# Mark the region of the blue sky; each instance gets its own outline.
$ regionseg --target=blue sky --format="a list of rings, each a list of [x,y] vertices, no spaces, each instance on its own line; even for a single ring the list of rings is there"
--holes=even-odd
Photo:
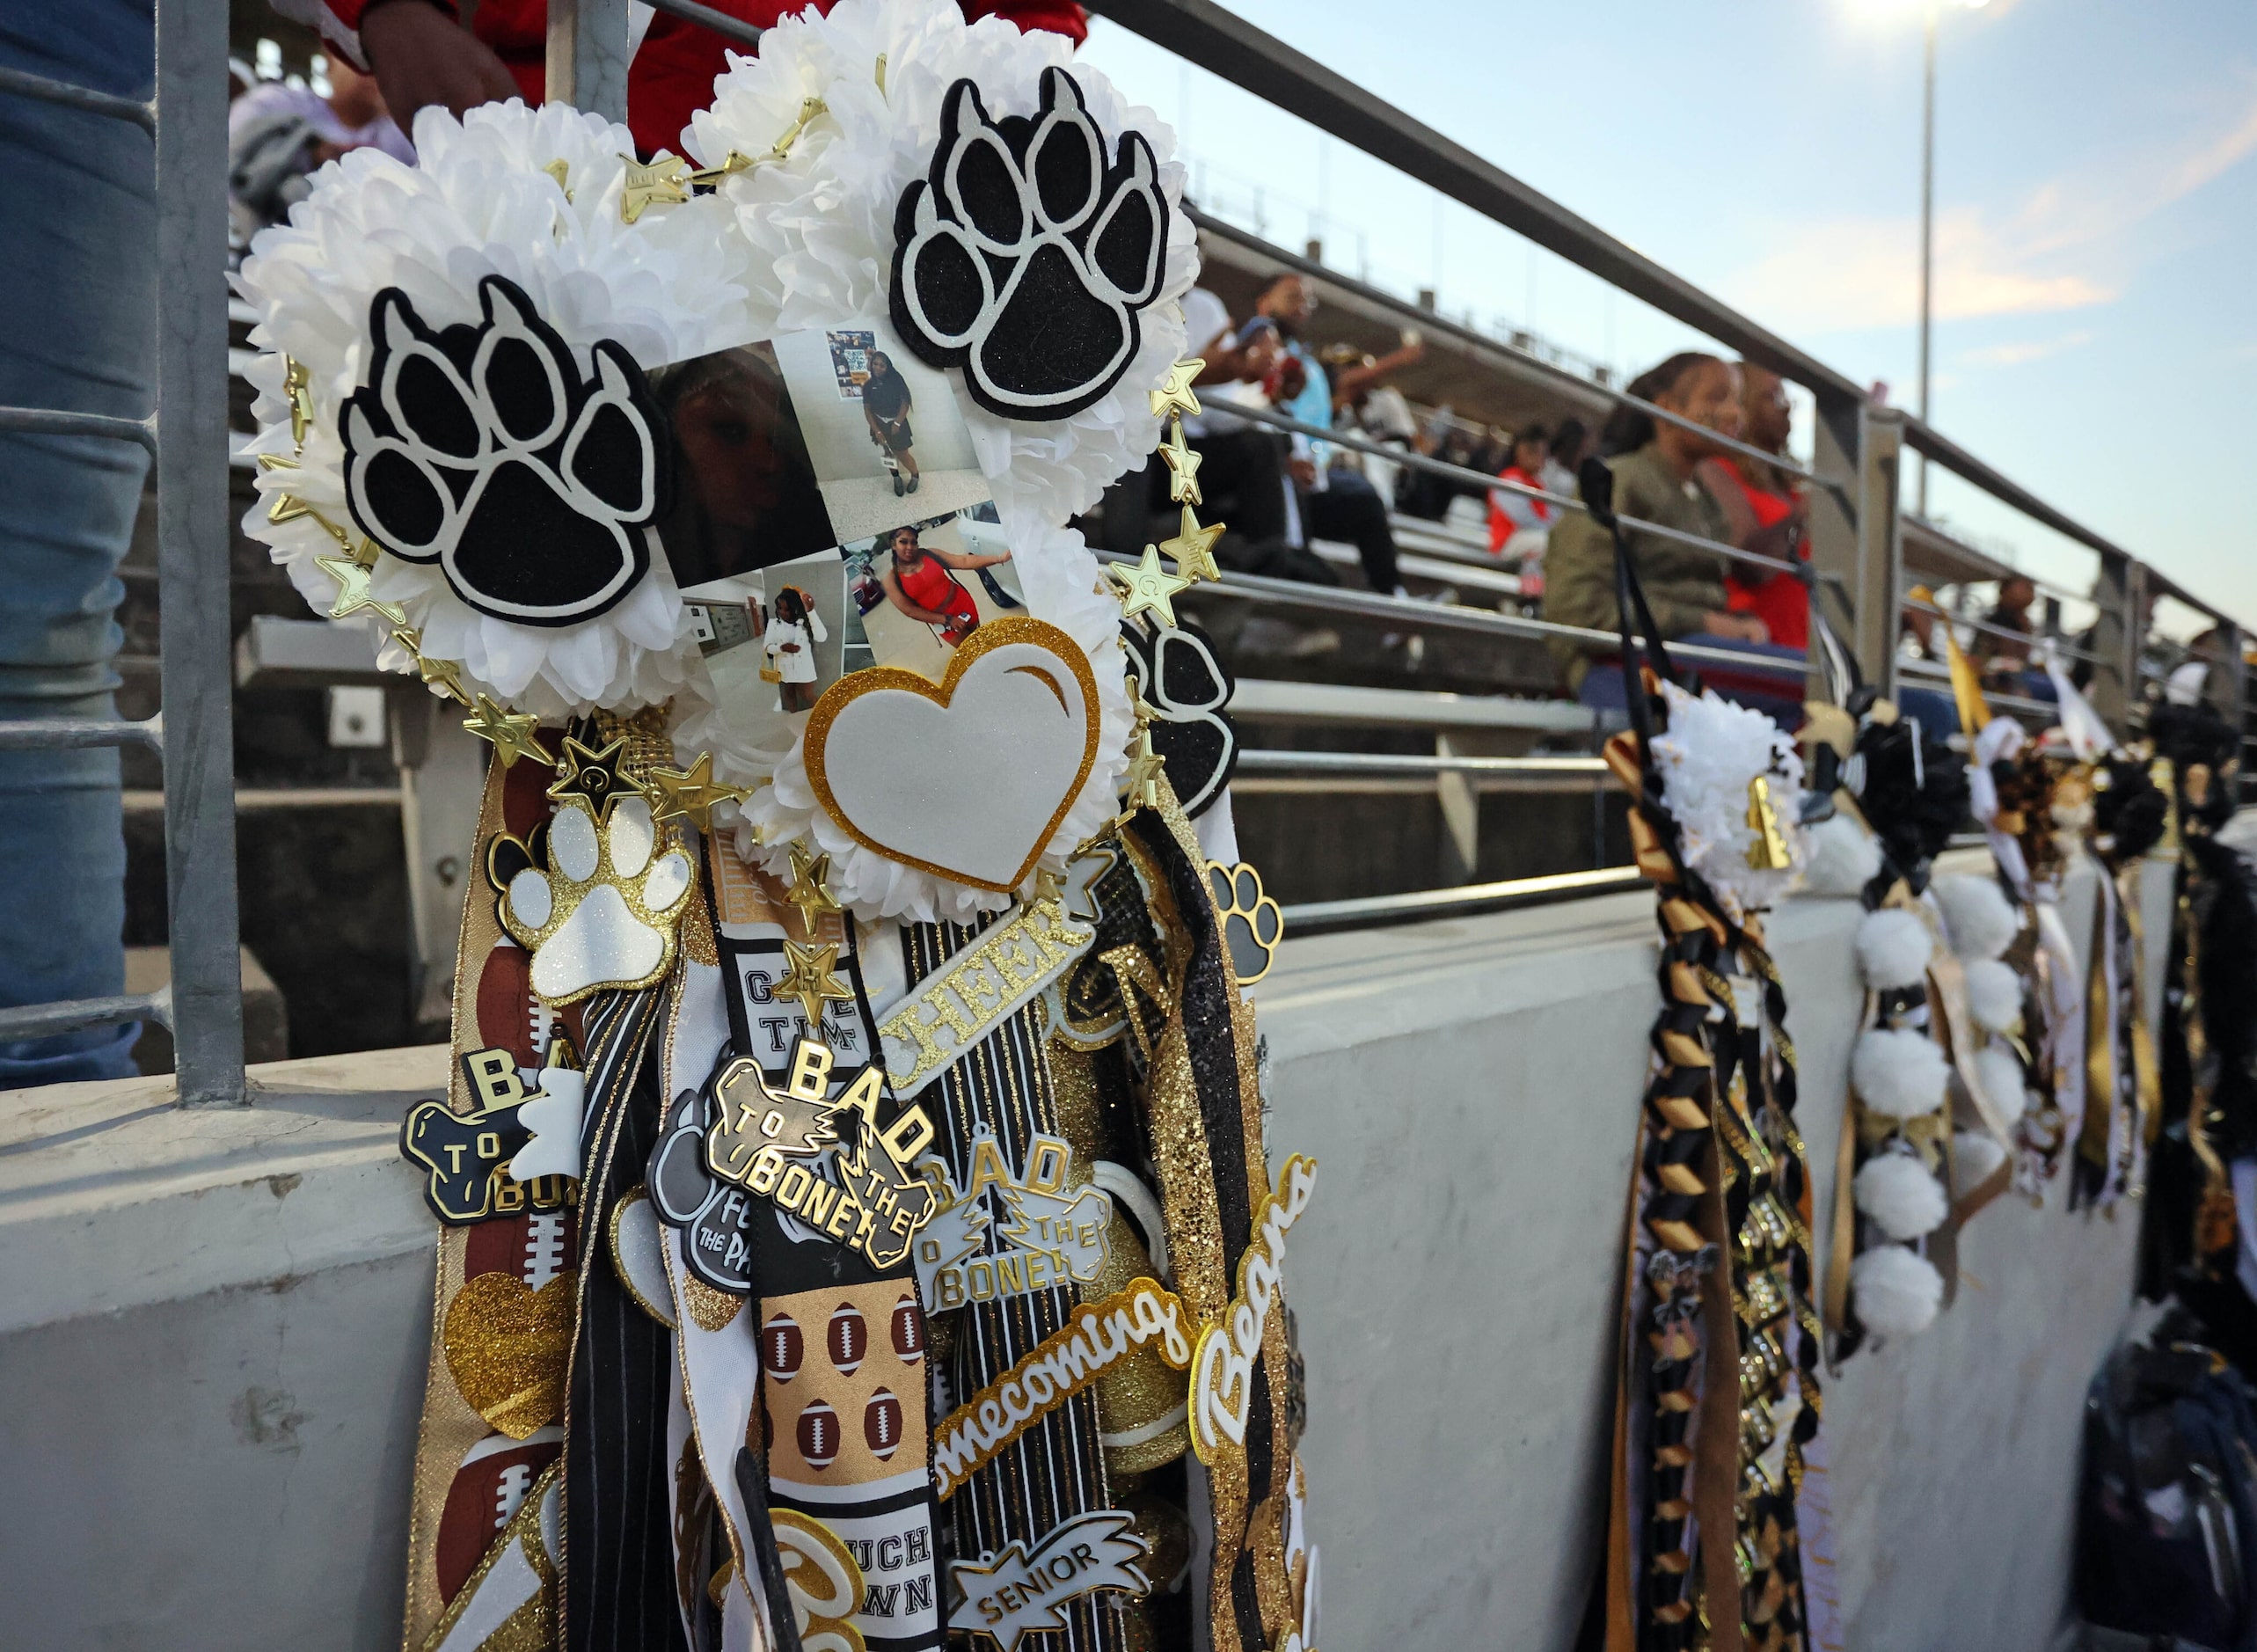
[[[2257,421],[2257,10],[2246,0],[1992,0],[1943,14],[1939,80],[1934,423],[2012,477],[2255,625],[2257,561],[2241,491]],[[1886,380],[1903,406],[1915,399],[1921,0],[1609,0],[1538,8],[1473,0],[1231,0],[1239,13],[1388,99],[1863,382]],[[1401,292],[1435,283],[1446,311],[1529,325],[1559,345],[1633,371],[1692,340],[1684,328],[1256,99],[1099,19],[1084,55],[1180,129],[1202,194],[1232,217],[1261,214],[1272,238],[1289,245],[1321,234],[1329,260]],[[2043,576],[2082,589],[2091,558],[1939,472],[1932,508]]]

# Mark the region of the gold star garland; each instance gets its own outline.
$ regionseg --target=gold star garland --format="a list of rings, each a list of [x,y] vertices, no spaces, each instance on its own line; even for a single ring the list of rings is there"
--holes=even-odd
[[[732,149],[719,165],[692,172],[687,160],[671,155],[646,164],[622,154],[627,170],[619,206],[622,221],[632,225],[649,207],[686,203],[695,191],[714,189],[731,176],[785,160],[812,121],[829,111],[822,98],[811,96],[802,99],[797,115],[763,156],[751,157]],[[880,85],[882,92],[882,56]]]
[[[643,788],[625,768],[627,737],[621,734],[599,748],[591,748],[572,735],[566,737],[556,778],[545,792],[556,802],[577,796],[588,805],[599,828],[608,823],[610,815],[625,796],[641,793]]]
[[[1193,384],[1206,364],[1202,358],[1187,358],[1172,364],[1160,386],[1147,392],[1151,415],[1167,420],[1168,432],[1157,449],[1169,468],[1171,500],[1181,507],[1179,534],[1145,548],[1135,566],[1110,565],[1105,571],[1121,602],[1123,620],[1148,612],[1167,629],[1177,627],[1173,599],[1197,582],[1222,578],[1213,551],[1225,530],[1223,523],[1202,525],[1194,508],[1202,501],[1196,477],[1202,457],[1187,443],[1182,419],[1202,411]],[[1152,747],[1149,727],[1152,712],[1137,688],[1136,726],[1127,772],[1128,808],[1157,807],[1165,760]],[[1161,565],[1163,554],[1174,562],[1172,573]]]

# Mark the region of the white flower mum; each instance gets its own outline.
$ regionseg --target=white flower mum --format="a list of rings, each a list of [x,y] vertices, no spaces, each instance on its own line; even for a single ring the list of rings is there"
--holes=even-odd
[[[829,325],[887,314],[896,206],[904,189],[930,169],[947,88],[969,77],[995,118],[1034,111],[1045,69],[1069,68],[1108,145],[1133,128],[1151,143],[1171,210],[1161,294],[1140,316],[1140,347],[1113,391],[1065,420],[1031,423],[994,418],[963,392],[960,370],[947,372],[1008,538],[1029,614],[1062,627],[1088,651],[1100,695],[1099,761],[1044,853],[1054,868],[1112,816],[1133,723],[1117,636],[1120,608],[1080,535],[1063,527],[1123,473],[1145,463],[1161,432],[1146,398],[1186,348],[1180,301],[1197,275],[1196,233],[1180,208],[1185,177],[1170,130],[1147,108],[1129,106],[1101,74],[1072,60],[1068,40],[991,18],[968,26],[958,9],[902,0],[843,0],[828,13],[789,16],[764,34],[757,58],[736,56],[683,138],[685,150],[710,166],[735,153],[764,157],[814,97],[825,106],[798,136],[786,157],[731,176],[720,188],[749,254],[746,278],[755,326],[763,333]],[[737,783],[767,780],[737,817],[739,852],[782,874],[793,840],[831,853],[832,888],[860,918],[960,919],[1008,905],[1010,895],[966,887],[884,857],[854,841],[824,813],[807,782],[800,747],[762,753],[737,749],[717,718],[694,713],[675,730],[678,750],[712,749],[718,772]]]
[[[1678,825],[1682,856],[1738,917],[1768,907],[1786,894],[1809,855],[1801,818],[1803,765],[1793,741],[1766,715],[1721,699],[1712,689],[1696,698],[1665,682],[1661,687],[1668,709],[1668,729],[1653,740],[1654,758],[1662,778],[1664,805]],[[1760,871],[1747,863],[1757,833],[1749,822],[1750,782],[1768,773],[1771,802],[1789,852],[1789,868]]]
[[[349,534],[339,414],[369,369],[370,308],[378,291],[398,287],[433,328],[479,318],[478,280],[497,274],[517,284],[588,370],[591,346],[610,338],[647,369],[741,340],[748,329],[743,244],[727,232],[729,209],[713,198],[644,211],[633,225],[620,219],[620,194],[634,144],[627,128],[556,104],[532,110],[515,100],[473,109],[460,121],[436,106],[421,111],[413,126],[420,164],[410,168],[374,150],[355,150],[314,173],[310,197],[254,240],[235,288],[259,313],[251,340],[261,352],[250,370],[259,430],[252,452],[293,455],[282,356],[306,369],[314,414],[296,467],[260,474],[261,500],[244,521],[314,606],[326,610],[337,587],[314,559],[338,554],[337,541],[310,517],[270,523],[268,495],[290,493]],[[522,625],[479,614],[455,596],[437,567],[381,558],[373,594],[404,608],[429,658],[461,661],[467,685],[544,716],[661,702],[683,690],[686,669],[676,648],[682,607],[662,556],[652,557],[651,571],[616,608],[595,618],[560,628]],[[387,667],[407,669],[405,651],[387,647]]]

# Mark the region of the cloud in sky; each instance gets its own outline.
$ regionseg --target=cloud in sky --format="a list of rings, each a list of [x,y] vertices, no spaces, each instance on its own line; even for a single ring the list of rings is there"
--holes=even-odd
[[[2003,215],[1981,207],[1948,207],[1936,216],[1934,311],[1939,321],[2056,313],[2106,304],[2120,296],[2129,257],[2125,233],[2142,219],[2195,192],[2257,150],[2257,92],[2228,124],[2196,135],[2173,150],[2122,157],[2106,169],[2049,179]],[[1818,333],[1908,325],[1917,318],[1917,221],[1916,216],[1850,216],[1782,226],[1759,257],[1724,281],[1724,291],[1743,309],[1791,332]]]
[[[2011,368],[2035,362],[2092,342],[2096,335],[2092,330],[2081,329],[2049,340],[2002,343],[1960,352],[1959,359],[1970,366]]]

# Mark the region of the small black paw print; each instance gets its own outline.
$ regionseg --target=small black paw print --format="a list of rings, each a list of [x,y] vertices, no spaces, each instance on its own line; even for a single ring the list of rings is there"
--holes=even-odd
[[[890,309],[897,329],[919,356],[936,366],[961,366],[973,398],[997,416],[1023,420],[1062,419],[1100,398],[1121,377],[1138,347],[1138,311],[1158,295],[1169,215],[1151,149],[1139,133],[1124,134],[1112,161],[1074,78],[1055,67],[1044,71],[1036,115],[990,121],[971,80],[953,84],[944,103],[941,136],[927,179],[911,183],[899,201]]]
[[[1258,872],[1251,864],[1241,863],[1234,866],[1209,861],[1205,871],[1238,983],[1245,987],[1260,980],[1270,969],[1283,928],[1281,908],[1265,892]]]
[[[484,322],[429,330],[400,289],[386,289],[374,299],[369,323],[376,347],[368,382],[344,406],[347,494],[354,520],[380,547],[408,562],[438,563],[455,594],[481,613],[530,625],[563,626],[597,617],[622,600],[643,575],[650,558],[643,532],[664,501],[664,449],[654,437],[661,422],[640,369],[620,345],[605,340],[593,347],[594,379],[582,378],[570,349],[513,282],[489,274],[478,287]]]
[[[690,1270],[707,1283],[730,1295],[745,1296],[751,1293],[754,1229],[762,1204],[712,1175],[705,1160],[705,1137],[719,1107],[711,1078],[702,1088],[680,1092],[664,1120],[664,1131],[646,1169],[646,1187],[661,1220],[683,1232],[683,1254]],[[726,1049],[718,1065],[725,1068],[734,1057]]]
[[[1156,713],[1148,728],[1154,748],[1165,762],[1168,778],[1187,817],[1197,817],[1212,805],[1234,774],[1238,748],[1236,727],[1225,710],[1235,691],[1235,681],[1213,652],[1205,634],[1192,625],[1158,626],[1148,633],[1136,620],[1121,622],[1121,636],[1143,699]]]

